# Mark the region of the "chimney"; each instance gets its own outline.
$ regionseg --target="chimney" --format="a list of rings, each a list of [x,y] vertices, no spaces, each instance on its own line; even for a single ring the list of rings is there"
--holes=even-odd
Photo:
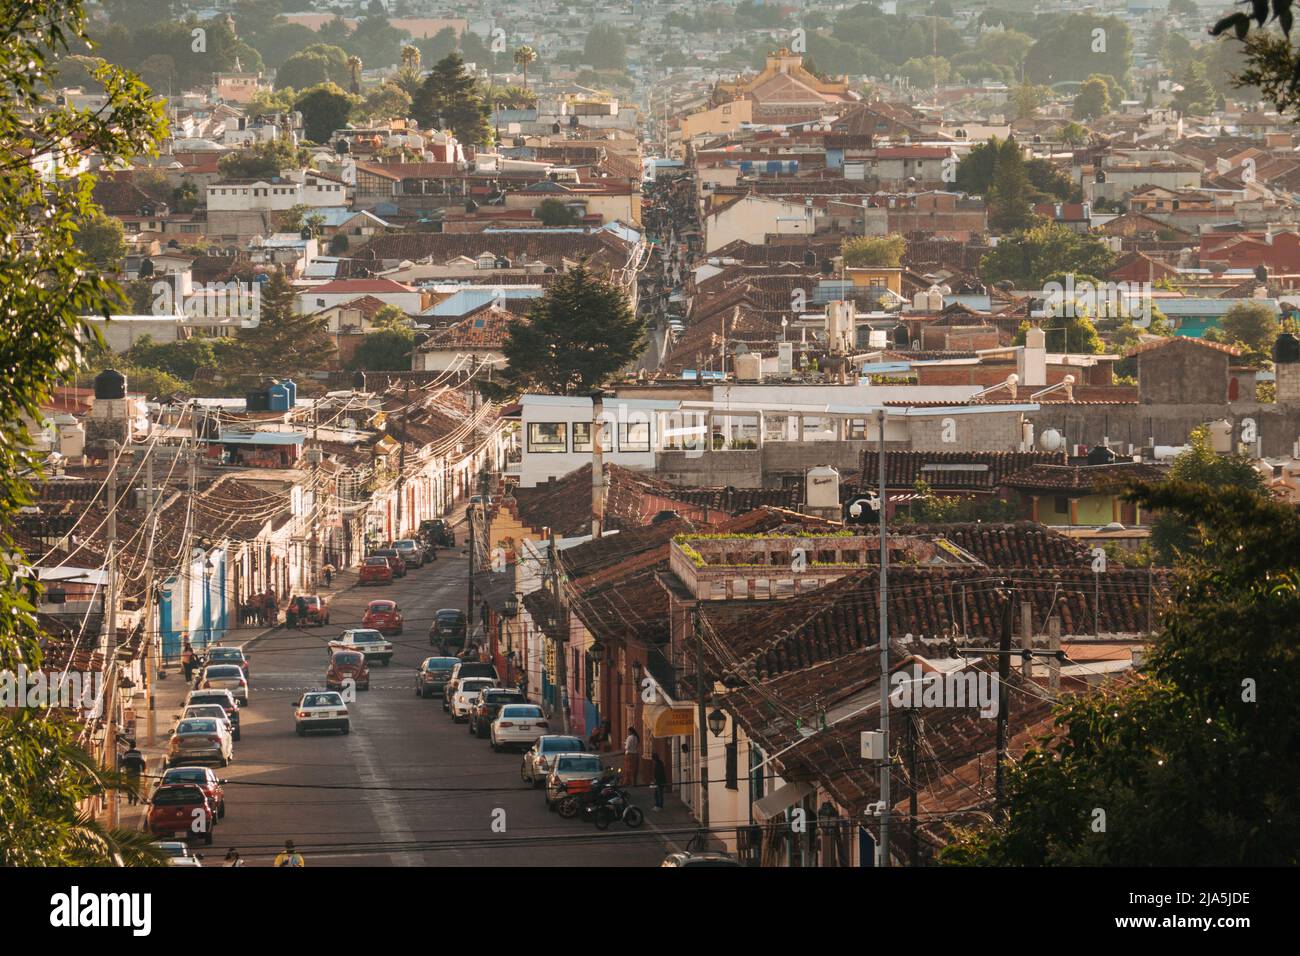
[[[1045,342],[1045,333],[1041,328],[1032,327],[1027,330],[1025,344],[1017,352],[1017,373],[1020,384],[1032,389],[1046,387],[1046,376],[1047,364]]]
[[[1273,349],[1276,382],[1275,387],[1275,399],[1276,403],[1300,404],[1300,342],[1294,335],[1284,332],[1277,337]]]

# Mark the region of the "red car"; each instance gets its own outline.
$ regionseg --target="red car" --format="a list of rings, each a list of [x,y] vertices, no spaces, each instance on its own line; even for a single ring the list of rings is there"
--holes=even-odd
[[[304,598],[306,615],[298,622],[300,626],[327,626],[330,622],[330,618],[328,606],[324,599],[317,595],[306,595]]]
[[[217,819],[223,819],[226,811],[224,788],[225,781],[219,778],[211,768],[195,766],[182,766],[166,769],[160,782],[160,786],[192,784],[198,786],[216,809]]]
[[[383,557],[375,556],[365,558],[359,570],[359,584],[391,584],[393,580],[393,573],[387,559]]]
[[[402,633],[404,620],[399,607],[392,600],[374,600],[369,603],[363,617],[362,626],[375,629],[386,635],[397,635]]]
[[[218,821],[214,806],[201,787],[195,784],[161,785],[152,796],[147,818],[147,827],[150,833],[156,836],[187,840],[199,834],[207,846],[213,843],[213,829]]]
[[[326,690],[342,691],[346,680],[350,678],[357,690],[369,690],[370,674],[365,655],[361,652],[341,650],[332,654],[325,680]]]

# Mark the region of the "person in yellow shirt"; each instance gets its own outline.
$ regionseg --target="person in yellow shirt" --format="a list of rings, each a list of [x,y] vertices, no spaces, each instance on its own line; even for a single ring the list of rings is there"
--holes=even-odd
[[[305,861],[302,855],[295,851],[294,841],[286,839],[284,851],[278,854],[275,858],[273,865],[276,867],[305,867]]]

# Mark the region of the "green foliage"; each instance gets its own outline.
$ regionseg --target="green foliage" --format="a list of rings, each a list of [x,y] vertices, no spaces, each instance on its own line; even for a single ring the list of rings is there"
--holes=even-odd
[[[355,119],[362,122],[383,121],[396,118],[405,118],[411,113],[412,97],[403,89],[391,81],[370,91],[354,109],[353,114]]]
[[[1185,115],[1201,115],[1213,112],[1215,104],[1215,93],[1207,78],[1205,67],[1200,61],[1191,60],[1184,67],[1178,77],[1178,83],[1184,88],[1174,93],[1173,106]]]
[[[316,43],[293,55],[277,70],[274,85],[277,90],[286,88],[305,89],[327,83],[334,83],[341,87],[348,83],[347,53],[340,47],[328,44]]]
[[[392,305],[385,305],[376,312],[371,321],[372,326],[379,329],[397,329],[408,330],[412,327],[410,317],[399,307]]]
[[[236,340],[246,370],[275,378],[293,377],[330,368],[334,363],[336,348],[327,328],[327,319],[297,312],[295,291],[282,272],[276,272],[261,285],[259,323],[253,328],[239,328]]]
[[[373,12],[368,16],[362,18],[347,39],[341,44],[347,53],[358,57],[367,65],[373,67],[389,67],[398,62],[403,41],[411,39],[409,31],[393,27],[385,15]]]
[[[414,333],[408,328],[390,327],[366,333],[348,365],[348,370],[373,371],[394,371],[409,370],[411,366],[410,352],[414,344]]]
[[[896,234],[880,237],[866,236],[845,238],[840,246],[846,267],[881,267],[898,268],[906,246],[906,239],[901,235]]]
[[[547,198],[540,203],[534,213],[543,225],[550,227],[572,226],[581,222],[580,214],[561,200],[554,198]]]
[[[1072,272],[1077,274],[1104,275],[1115,265],[1115,254],[1096,238],[1079,235],[1057,223],[1043,223],[1017,234],[1003,238],[995,248],[985,255],[981,263],[981,277],[987,282],[1010,281],[1016,288],[1027,289],[1041,288],[1052,274]]]
[[[183,339],[168,343],[155,343],[151,336],[145,335],[138,339],[123,356],[133,366],[157,369],[185,382],[191,381],[200,368],[216,368],[219,363],[214,345],[221,340],[198,337]]]
[[[1175,514],[1203,529],[1204,553],[1192,557],[1178,580],[1177,599],[1166,608],[1143,678],[1111,690],[1066,698],[1055,713],[1053,734],[1007,769],[1007,816],[979,829],[962,832],[942,856],[943,862],[968,865],[1029,865],[1196,866],[1295,865],[1300,844],[1300,818],[1294,798],[1300,786],[1300,703],[1291,691],[1300,675],[1300,579],[1294,556],[1300,553],[1300,521],[1294,509],[1242,488],[1205,486],[1178,480],[1155,486],[1138,486],[1129,497],[1145,508]],[[1105,829],[1094,829],[1095,807],[1105,809]]]
[[[260,142],[246,148],[226,154],[218,162],[219,169],[223,176],[234,179],[267,179],[280,175],[282,170],[303,168],[309,160],[311,154],[304,148],[292,146],[288,141],[278,139],[273,141]]]
[[[627,64],[626,55],[626,44],[622,33],[611,24],[597,23],[589,32],[585,42],[582,62],[597,69],[625,70]]]
[[[1036,194],[1029,180],[1021,150],[1013,137],[1009,137],[1000,147],[993,168],[993,176],[987,195],[989,228],[999,234],[1027,228],[1036,220],[1030,206]]]
[[[1064,143],[1071,146],[1082,146],[1088,143],[1090,136],[1088,129],[1084,126],[1076,122],[1071,122],[1062,126],[1057,133],[1058,138]]]
[[[1265,353],[1270,350],[1281,329],[1277,313],[1264,303],[1250,300],[1244,300],[1232,306],[1224,315],[1220,326],[1230,342],[1238,343],[1253,351]]]
[[[1072,106],[1072,117],[1077,120],[1091,120],[1109,113],[1113,108],[1108,87],[1104,80],[1096,76],[1091,76],[1082,84]]]
[[[214,72],[233,70],[243,48],[223,16],[202,20],[192,14],[185,16],[182,10],[179,15],[158,16],[136,26],[129,26],[127,20],[115,17],[109,18],[107,27],[96,33],[96,54],[110,62],[134,71],[159,94],[178,93],[186,89],[209,86]],[[195,29],[203,29],[201,49],[196,49]]]
[[[526,318],[511,318],[503,351],[508,363],[500,380],[489,393],[501,396],[529,391],[567,395],[583,395],[607,379],[639,354],[644,342],[644,323],[634,314],[621,288],[594,274],[581,263],[559,277],[533,307]]]
[[[1024,65],[1024,75],[1029,81],[1048,85],[1069,81],[1085,81],[1091,74],[1107,74],[1122,80],[1127,75],[1131,56],[1131,37],[1129,27],[1118,17],[1087,14],[1072,14],[1057,20],[1057,25],[1045,32],[1028,51]]]
[[[436,63],[414,98],[411,113],[424,129],[450,129],[461,142],[478,146],[491,144],[493,136],[489,123],[490,109],[483,100],[477,82],[469,75],[459,54],[452,53]]]
[[[1045,343],[1049,350],[1067,352],[1073,354],[1100,354],[1104,352],[1104,347],[1096,328],[1090,319],[1082,315],[1067,316],[1055,315],[1042,320],[1039,324],[1046,334]],[[1013,339],[1013,345],[1023,345],[1031,323],[1027,322],[1022,323]]]
[[[294,104],[294,109],[302,113],[304,133],[309,140],[318,143],[328,143],[335,130],[346,127],[349,115],[360,102],[359,98],[346,92],[334,83],[322,83],[300,93]]]
[[[77,376],[76,383],[79,387],[86,388],[92,387],[95,376],[102,370],[111,368],[127,376],[130,390],[143,394],[152,400],[165,399],[175,395],[188,395],[193,391],[188,383],[164,370],[153,366],[136,364],[124,355],[116,355],[110,351],[104,350],[88,357],[81,372]]]
[[[122,260],[127,252],[122,223],[116,218],[105,214],[96,208],[81,224],[78,230],[78,245],[97,269],[102,272],[114,273],[120,270]]]
[[[80,354],[79,339],[89,333],[80,316],[111,314],[121,295],[80,247],[81,231],[93,213],[93,175],[73,173],[76,162],[61,163],[49,180],[24,157],[62,151],[68,143],[79,153],[96,154],[107,164],[129,164],[136,155],[154,154],[167,129],[163,105],[137,80],[116,66],[98,65],[94,74],[109,99],[100,111],[80,110],[43,103],[50,63],[73,47],[85,50],[86,22],[81,0],[31,0],[0,6],[0,74],[6,94],[0,98],[0,158],[0,292],[8,318],[0,326],[0,364],[5,370],[5,387],[0,392],[0,669],[40,668],[42,633],[33,609],[39,589],[11,535],[16,513],[31,500],[31,479],[41,474],[41,457],[32,451],[23,417],[39,420],[55,386],[69,379]],[[141,834],[105,830],[81,811],[81,804],[125,783],[96,767],[75,742],[82,725],[57,711],[19,708],[0,711],[0,866],[111,865],[119,852],[127,863],[160,863]]]
[[[944,524],[983,521],[994,522],[1012,521],[1017,517],[1015,505],[994,496],[943,496],[935,494],[928,483],[918,477],[914,485],[914,492],[922,497],[911,502],[909,508],[912,521],[927,524]]]

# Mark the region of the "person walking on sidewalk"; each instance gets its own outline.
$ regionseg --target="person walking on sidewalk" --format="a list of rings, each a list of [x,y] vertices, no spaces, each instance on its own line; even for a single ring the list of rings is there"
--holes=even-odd
[[[130,786],[127,792],[128,800],[128,805],[136,805],[139,801],[139,792],[142,777],[146,769],[147,763],[141,751],[137,748],[135,739],[130,739],[128,748],[121,758],[120,767]]]
[[[634,787],[638,785],[640,759],[640,738],[634,726],[629,725],[628,734],[624,744],[625,766],[625,776],[629,786]]]
[[[654,811],[662,811],[664,804],[664,791],[667,781],[665,766],[659,754],[655,752],[652,756],[653,765],[652,770],[652,779],[654,787]]]
[[[273,865],[276,867],[296,867],[300,868],[305,866],[305,861],[302,855],[295,850],[294,840],[285,840],[285,849],[275,857]]]
[[[193,672],[196,661],[196,655],[187,637],[183,639],[183,646],[181,658],[185,681],[190,682],[193,678]]]
[[[225,856],[223,864],[224,867],[241,867],[245,865],[237,849],[231,847]]]
[[[332,576],[335,570],[332,564],[326,563],[323,568],[323,572],[325,585],[328,588],[332,586]]]

